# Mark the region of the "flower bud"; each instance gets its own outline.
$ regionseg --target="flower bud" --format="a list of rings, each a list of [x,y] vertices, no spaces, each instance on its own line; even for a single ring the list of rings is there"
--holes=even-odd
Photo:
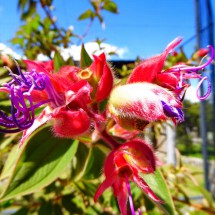
[[[139,128],[143,127],[142,128],[150,122],[161,120],[167,120],[171,118],[176,123],[183,120],[183,114],[181,110],[181,103],[175,98],[174,94],[166,89],[154,84],[144,82],[142,83],[134,83],[116,87],[112,92],[110,96],[109,105],[109,110],[117,122],[123,127],[128,128],[140,124]],[[135,127],[138,129],[138,126]]]

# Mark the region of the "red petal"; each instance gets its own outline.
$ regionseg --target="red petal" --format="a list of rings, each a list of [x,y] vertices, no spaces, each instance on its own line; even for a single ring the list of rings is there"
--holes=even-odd
[[[75,83],[79,81],[81,79],[78,76],[78,72],[81,70],[77,67],[73,66],[64,66],[62,67],[61,67],[58,73],[57,74],[57,75],[67,78],[71,83]]]
[[[107,177],[106,178],[103,183],[99,186],[94,196],[94,201],[96,202],[98,199],[107,188],[113,185],[114,181],[115,182],[117,178],[117,174],[115,171]]]
[[[109,96],[111,91],[113,87],[113,75],[111,70],[107,64],[105,63],[103,70],[103,73],[101,78],[98,84],[98,88],[96,92],[95,99],[98,103],[99,102],[105,99]]]
[[[179,37],[174,40],[168,45],[163,53],[157,56],[145,60],[136,67],[128,79],[127,83],[144,82],[153,82],[154,79],[158,73],[162,71],[164,64],[164,62],[168,54],[180,43],[182,39]]]
[[[43,67],[45,68],[45,71],[46,69],[49,73],[53,73],[54,71],[54,61],[52,60],[48,60],[50,61],[40,62],[36,62],[39,64]]]
[[[104,53],[100,54],[99,56],[93,55],[94,61],[91,65],[90,68],[91,71],[93,71],[93,76],[97,79],[95,80],[100,80],[101,77],[103,73],[104,64],[106,63],[106,58]]]
[[[120,210],[122,215],[127,215],[127,204],[128,196],[126,184],[124,180],[120,179],[119,179],[114,183],[113,187],[114,191],[114,194],[117,198]]]
[[[136,139],[137,140],[133,140],[122,145],[120,148],[123,152],[123,153],[128,155],[129,158],[128,163],[133,167],[134,167],[142,172],[147,173],[153,173],[155,170],[156,161],[154,153],[149,144],[142,140]]]
[[[165,87],[169,89],[175,90],[177,85],[178,85],[179,80],[179,76],[178,78],[175,74],[169,73],[160,73],[162,74],[158,74],[156,78],[156,82],[159,83],[157,84],[163,87]]]
[[[43,66],[36,62],[31,60],[23,60],[23,62],[27,65],[27,69],[30,71],[35,70],[38,72],[43,72],[48,75],[49,73],[50,72],[43,67]]]
[[[156,195],[151,189],[145,181],[140,177],[136,175],[137,176],[133,176],[133,180],[146,194],[153,200],[160,203],[164,203],[163,201],[159,199]]]
[[[66,78],[57,76],[56,74],[52,74],[47,71],[43,66],[39,64],[34,61],[28,60],[24,60],[24,62],[27,66],[27,68],[29,71],[36,70],[36,72],[42,72],[46,74],[49,78],[56,91],[60,93],[64,93],[65,89],[69,88],[71,85]]]
[[[76,136],[81,135],[87,131],[89,129],[90,125],[90,119],[88,115],[85,111],[81,109],[76,111],[69,110],[65,110],[67,109],[63,107],[61,108],[55,109],[53,113],[53,117],[54,121],[53,130],[56,135],[60,137],[70,138],[74,138]]]
[[[91,101],[90,93],[91,93],[93,89],[92,88],[86,80],[82,80],[75,84],[69,89],[71,90],[67,92],[65,96],[66,96],[66,104],[70,109],[74,109],[76,110],[81,107],[82,108],[85,110],[87,110],[87,104],[91,103],[92,99]]]
[[[162,71],[164,64],[164,63],[166,56],[163,54],[156,56],[143,61],[136,67],[129,77],[127,83],[144,82],[152,82],[157,74],[158,73]]]

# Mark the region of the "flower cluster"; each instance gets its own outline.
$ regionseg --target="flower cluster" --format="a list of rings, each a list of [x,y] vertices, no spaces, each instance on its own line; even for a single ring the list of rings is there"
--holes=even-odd
[[[0,110],[0,132],[9,133],[13,133],[23,131],[23,135],[20,143],[20,147],[35,129],[50,121],[52,125],[53,134],[62,138],[81,139],[84,135],[92,142],[102,138],[113,150],[107,157],[104,164],[104,171],[105,179],[96,192],[94,199],[96,201],[108,187],[112,187],[114,194],[118,201],[120,210],[123,215],[127,215],[127,201],[129,200],[132,215],[135,214],[130,188],[129,181],[132,181],[140,187],[149,198],[158,203],[164,203],[161,196],[158,197],[155,193],[141,177],[142,174],[154,174],[158,161],[153,151],[147,142],[136,136],[145,129],[152,122],[172,120],[176,125],[184,120],[184,115],[182,109],[182,103],[186,90],[189,86],[188,80],[192,78],[196,78],[200,80],[197,88],[197,95],[200,100],[207,98],[211,91],[211,86],[207,77],[201,76],[200,71],[210,64],[214,57],[214,52],[211,46],[198,54],[198,57],[205,55],[210,51],[210,56],[206,63],[195,67],[180,63],[168,69],[164,69],[165,59],[181,41],[180,36],[169,44],[163,53],[154,57],[142,61],[133,71],[128,78],[126,84],[114,86],[114,77],[112,69],[107,62],[104,53],[97,56],[93,56],[93,61],[88,67],[82,68],[71,66],[65,66],[54,72],[53,61],[44,63],[27,60],[24,61],[27,67],[27,72],[23,72],[17,64],[18,74],[13,73],[9,68],[9,74],[12,79],[10,82],[2,84],[0,91],[8,93],[11,103],[10,115]],[[199,97],[199,88],[205,80],[208,84],[208,89],[205,95]],[[126,140],[125,143],[117,142],[115,137],[119,137]],[[44,108],[38,116],[35,111],[43,106]],[[106,108],[100,109],[101,104],[107,104]],[[109,101],[107,103],[103,102],[105,100]],[[111,120],[112,126],[109,125]]]

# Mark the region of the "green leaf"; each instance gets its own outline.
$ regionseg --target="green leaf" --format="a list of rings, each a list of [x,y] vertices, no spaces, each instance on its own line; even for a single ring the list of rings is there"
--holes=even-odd
[[[12,214],[15,215],[28,215],[29,213],[29,208],[25,207],[21,208],[17,211],[14,213]]]
[[[162,175],[160,171],[157,169],[154,174],[147,174],[141,175],[143,179],[144,179],[149,186],[154,192],[164,203],[165,204],[161,204],[150,199],[165,215],[175,215],[176,213],[173,201],[172,200],[170,193],[166,184],[165,180]]]
[[[46,202],[42,203],[42,204],[39,210],[38,211],[38,215],[45,215],[49,214],[54,215],[63,215],[62,208],[59,204],[53,204],[53,202],[49,201],[50,202]]]
[[[62,57],[58,51],[55,51],[54,58],[54,69],[57,73],[61,67],[64,66],[65,63]]]
[[[83,212],[85,209],[85,205],[84,207],[83,201],[80,196],[76,195],[75,197],[73,194],[67,194],[69,195],[64,195],[62,198],[62,206],[69,212],[71,213],[69,214],[84,214]]]
[[[85,196],[95,197],[94,196],[94,195],[99,185],[100,184],[97,184],[93,181],[94,182],[81,180],[79,181],[74,183],[74,184],[76,188],[76,190],[78,190],[80,192]]]
[[[11,177],[6,188],[0,198],[1,201],[15,197],[35,192],[51,183],[58,177],[61,175],[65,168],[71,161],[77,150],[78,146],[78,141],[71,140],[58,138],[53,135],[51,131],[50,126],[46,126],[39,129],[31,135],[31,136],[19,150],[19,157],[17,161]]]
[[[15,165],[16,159],[17,161],[18,156],[17,151],[18,153],[18,144],[14,146],[10,152],[4,165],[0,178],[0,180],[4,179],[11,176],[13,169]]]
[[[78,181],[82,179],[85,180],[93,180],[101,176],[101,170],[102,170],[105,157],[106,157],[104,152],[98,147],[96,146],[92,146],[89,148],[85,145],[80,143],[76,154],[72,164],[72,179],[73,177],[74,181]]]
[[[84,172],[86,165],[87,160],[89,155],[90,149],[84,144],[79,144],[76,154],[73,160],[72,161],[71,176],[72,180],[77,181],[81,178],[84,173]]]
[[[86,167],[85,170],[85,172],[82,178],[86,180],[95,179],[101,176],[101,174],[103,167],[104,161],[106,156],[105,155],[99,148],[95,147],[94,146],[90,152],[90,156]]]
[[[84,44],[82,44],[81,53],[80,63],[80,67],[82,68],[90,66],[93,61],[90,57],[86,50],[85,49]]]
[[[93,11],[89,9],[87,10],[78,17],[78,20],[82,20],[95,17],[95,15]]]
[[[104,9],[110,12],[114,13],[118,13],[118,9],[116,3],[109,1],[108,1],[104,4],[103,9]]]

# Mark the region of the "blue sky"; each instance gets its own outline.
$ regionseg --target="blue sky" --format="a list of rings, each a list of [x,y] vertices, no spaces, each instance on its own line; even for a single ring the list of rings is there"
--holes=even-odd
[[[107,12],[104,13],[106,28],[102,29],[98,21],[95,21],[88,35],[85,39],[85,42],[93,41],[97,37],[102,38],[106,38],[106,42],[108,43],[127,50],[123,57],[125,59],[133,59],[137,56],[144,58],[161,52],[169,42],[179,35],[183,37],[185,41],[195,34],[195,23],[194,0],[182,0],[178,1],[170,0],[116,0],[119,10],[118,16]],[[86,21],[77,21],[77,17],[89,7],[88,0],[54,0],[54,6],[56,6],[54,13],[57,17],[59,26],[67,27],[73,25],[76,32],[79,33],[84,32],[88,22]],[[17,9],[17,1],[13,0],[6,1],[4,0],[0,0],[0,42],[12,47],[8,41],[14,36],[17,29],[21,23],[19,19],[19,13]],[[195,41],[186,47],[192,50]],[[212,0],[213,8],[215,8],[215,4]]]

